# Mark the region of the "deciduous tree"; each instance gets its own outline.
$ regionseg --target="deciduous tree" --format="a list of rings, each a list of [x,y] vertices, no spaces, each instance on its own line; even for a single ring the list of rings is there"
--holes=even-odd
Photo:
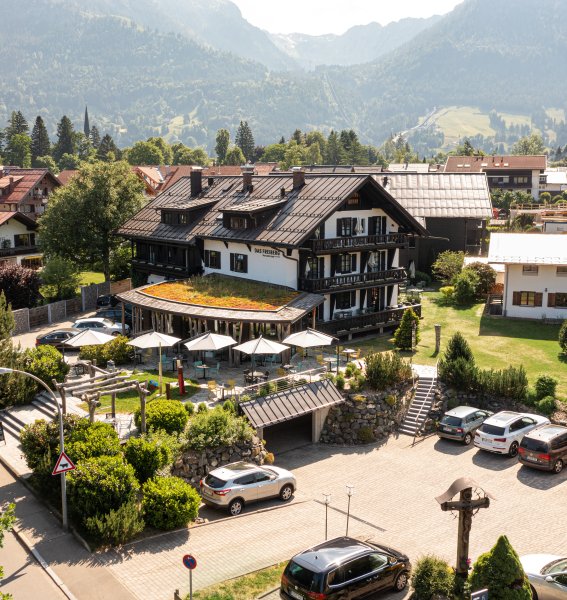
[[[232,146],[228,151],[225,158],[225,164],[234,166],[239,165],[243,165],[246,161],[245,157],[241,149],[237,146]]]
[[[542,136],[539,134],[534,133],[529,136],[523,137],[514,144],[511,151],[512,154],[527,155],[542,155],[545,151],[545,147]]]
[[[144,142],[140,141],[134,144],[132,148],[128,152],[128,162],[132,165],[160,165],[165,164],[163,154],[160,148],[155,144],[148,141]]]
[[[226,129],[219,129],[216,135],[216,139],[215,152],[218,160],[218,164],[223,165],[225,162],[227,153],[229,148],[230,140],[230,132]]]
[[[446,284],[451,284],[454,278],[461,272],[464,261],[464,252],[444,251],[439,254],[432,266],[432,271],[435,278]]]
[[[8,142],[4,151],[4,156],[7,164],[18,166],[24,168],[30,168],[32,163],[31,140],[27,134],[15,134],[9,138]]]
[[[59,300],[74,297],[80,281],[79,271],[76,262],[55,255],[50,258],[41,272],[41,278],[44,288],[43,292],[45,296],[51,300]]]

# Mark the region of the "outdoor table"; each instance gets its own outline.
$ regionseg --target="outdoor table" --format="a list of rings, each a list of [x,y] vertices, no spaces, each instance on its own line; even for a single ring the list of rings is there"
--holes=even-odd
[[[196,365],[195,367],[196,371],[197,369],[201,369],[203,372],[203,376],[200,378],[203,379],[207,379],[207,371],[210,367],[209,366],[205,364],[200,364],[202,365]]]
[[[248,374],[248,377],[252,379],[253,383],[257,383],[259,379],[264,377],[265,373],[261,371],[255,371]]]
[[[355,349],[347,348],[349,349],[344,349],[341,354],[345,354],[347,362],[350,360],[350,356],[356,354],[356,350]]]
[[[335,357],[327,357],[323,358],[323,362],[326,362],[328,365],[328,370],[330,371],[332,370],[332,366],[336,364],[337,360],[337,358]]]

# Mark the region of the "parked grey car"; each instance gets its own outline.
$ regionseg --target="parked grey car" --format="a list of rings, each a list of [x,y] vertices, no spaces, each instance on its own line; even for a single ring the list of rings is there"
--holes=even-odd
[[[532,595],[534,600],[567,600],[567,558],[548,554],[533,554],[520,557],[521,562],[532,588]]]
[[[269,498],[278,497],[285,502],[291,499],[296,489],[296,479],[292,473],[282,468],[271,466],[262,466],[241,461],[225,465],[212,471],[200,482],[200,486],[203,502],[209,506],[227,509],[231,515],[235,516],[240,514],[246,504]]]
[[[467,445],[473,441],[475,431],[487,418],[493,414],[492,412],[468,406],[458,406],[444,414],[438,425],[437,433],[439,437],[460,441]]]

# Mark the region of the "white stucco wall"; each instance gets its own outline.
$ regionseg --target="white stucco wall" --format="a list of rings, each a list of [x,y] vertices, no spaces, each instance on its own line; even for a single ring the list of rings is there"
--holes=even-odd
[[[287,258],[285,249],[276,252],[273,248],[265,246],[258,246],[250,245],[250,251],[245,243],[227,242],[228,249],[224,242],[216,240],[204,240],[204,249],[221,252],[221,269],[213,269],[205,267],[205,274],[216,273],[234,276],[242,278],[285,286],[297,289],[297,277],[299,254],[297,250],[292,250],[291,256]],[[230,253],[238,253],[248,256],[248,273],[243,273],[230,271]]]
[[[557,275],[557,267],[550,265],[539,265],[537,275],[523,273],[523,265],[507,265],[504,283],[504,308],[506,316],[512,317],[536,319],[549,318],[556,319],[567,318],[567,308],[548,307],[548,293],[567,293],[567,275]],[[515,292],[538,292],[543,294],[542,307],[513,306],[513,294]]]
[[[394,222],[392,218],[386,215],[386,213],[381,209],[371,209],[367,210],[338,211],[332,214],[325,222],[325,239],[337,237],[336,232],[336,224],[338,219],[349,218],[354,218],[365,219],[365,232],[358,235],[369,235],[368,228],[369,227],[368,222],[369,217],[378,216],[378,217],[385,216],[387,217],[387,233],[396,233],[398,230],[398,224]]]

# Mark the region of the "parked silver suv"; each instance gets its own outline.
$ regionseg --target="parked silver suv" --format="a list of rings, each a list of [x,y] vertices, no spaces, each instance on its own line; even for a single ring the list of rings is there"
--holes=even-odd
[[[476,429],[493,413],[488,411],[468,406],[458,406],[444,414],[439,423],[437,433],[439,437],[462,441],[465,445],[469,445],[473,440]]]
[[[225,465],[210,472],[200,483],[202,499],[209,506],[228,509],[229,513],[234,516],[239,515],[247,503],[253,502],[269,498],[278,497],[284,501],[290,500],[296,489],[296,479],[292,473],[284,469],[272,466],[261,466],[241,461]]]

